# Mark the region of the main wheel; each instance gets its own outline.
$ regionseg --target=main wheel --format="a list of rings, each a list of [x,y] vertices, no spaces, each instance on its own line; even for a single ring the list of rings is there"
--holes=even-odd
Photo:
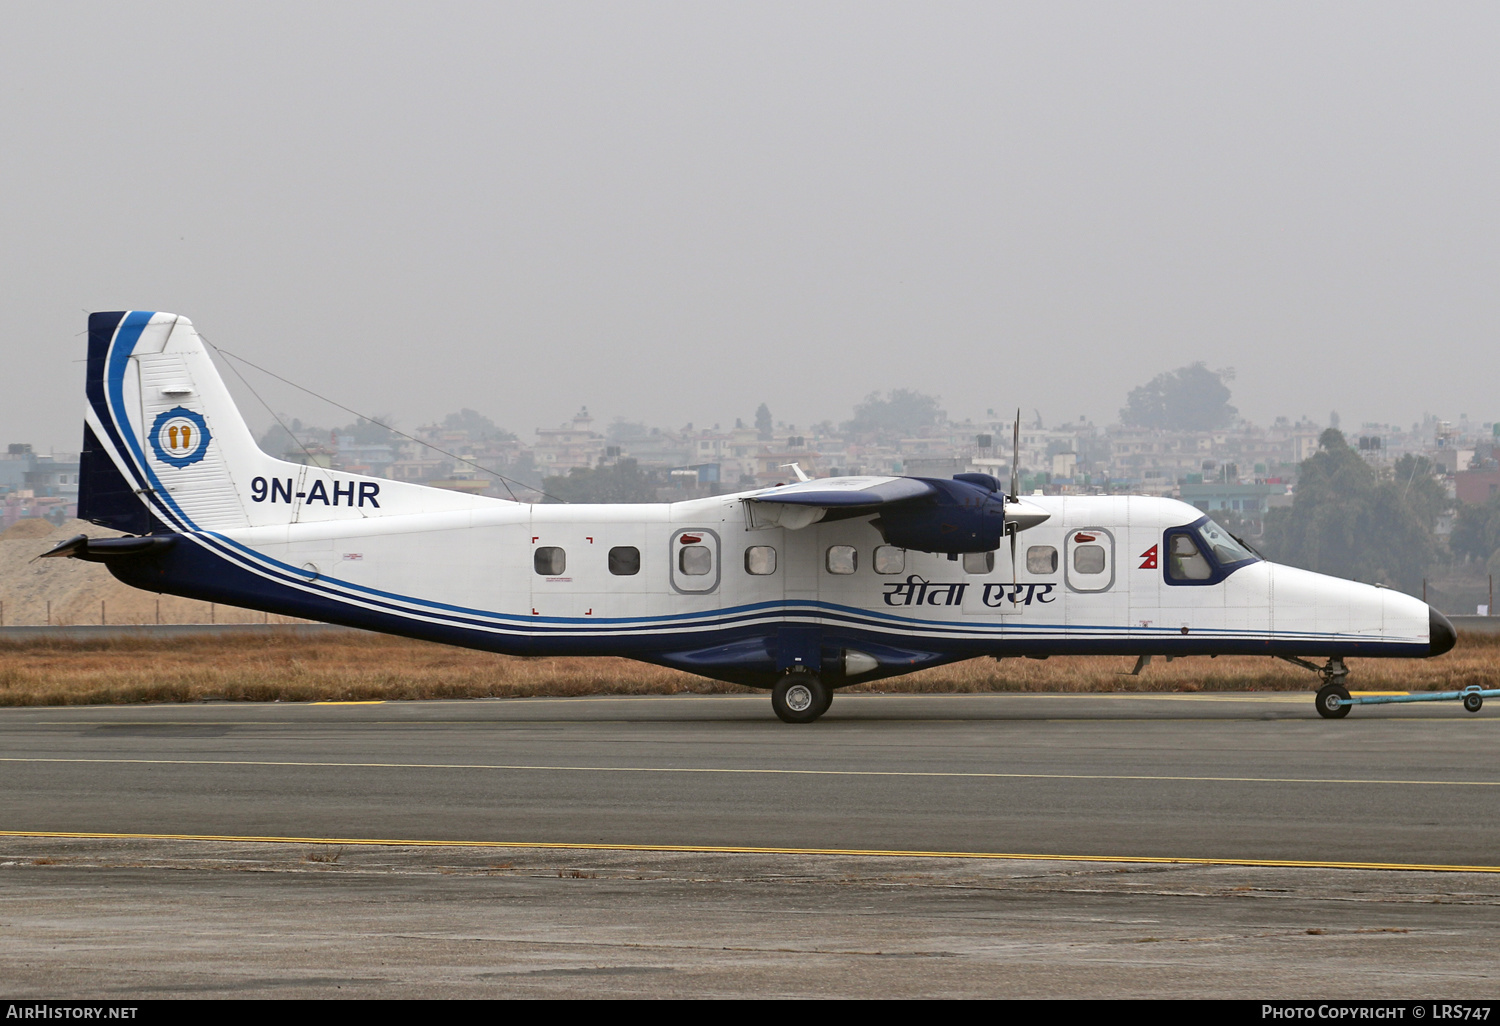
[[[1325,718],[1342,718],[1350,712],[1351,705],[1341,704],[1341,700],[1346,700],[1350,697],[1348,691],[1339,684],[1327,684],[1318,691],[1316,697],[1316,707],[1319,714]]]
[[[1475,693],[1464,695],[1463,701],[1463,705],[1466,710],[1471,713],[1477,713],[1481,708],[1483,704],[1483,699],[1482,695]]]
[[[824,696],[819,708],[818,713],[819,717],[828,711],[834,698],[834,689],[823,685],[822,689]]]
[[[773,709],[781,720],[788,723],[810,723],[822,715],[831,703],[831,693],[816,675],[805,673],[789,673],[772,690]]]

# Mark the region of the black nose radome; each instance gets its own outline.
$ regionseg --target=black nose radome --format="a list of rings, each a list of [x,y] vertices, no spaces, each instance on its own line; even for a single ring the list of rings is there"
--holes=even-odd
[[[1442,614],[1435,609],[1430,607],[1429,626],[1429,655],[1439,655],[1452,649],[1456,643],[1456,632],[1451,622]]]

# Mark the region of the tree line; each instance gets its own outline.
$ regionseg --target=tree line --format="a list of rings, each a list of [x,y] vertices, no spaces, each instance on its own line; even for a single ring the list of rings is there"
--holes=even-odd
[[[1272,560],[1347,579],[1386,585],[1413,594],[1419,594],[1424,576],[1451,556],[1435,534],[1439,518],[1451,505],[1437,467],[1424,456],[1406,455],[1385,471],[1372,467],[1350,446],[1340,430],[1329,428],[1320,436],[1320,449],[1301,464],[1292,506],[1268,512],[1261,549]]]

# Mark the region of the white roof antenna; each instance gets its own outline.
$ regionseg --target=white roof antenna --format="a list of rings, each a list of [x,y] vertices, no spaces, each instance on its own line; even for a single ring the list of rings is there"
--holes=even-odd
[[[780,465],[780,469],[792,468],[800,482],[805,482],[812,479],[802,470],[799,463],[793,463]]]

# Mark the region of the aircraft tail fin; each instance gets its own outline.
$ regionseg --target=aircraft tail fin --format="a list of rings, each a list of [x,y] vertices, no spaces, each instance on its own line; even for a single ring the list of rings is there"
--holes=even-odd
[[[187,318],[164,312],[132,311],[90,315],[86,423],[80,473],[79,516],[92,522],[137,534],[171,531],[216,530],[474,507],[499,500],[349,474],[328,468],[278,460],[261,452],[193,325]]]

